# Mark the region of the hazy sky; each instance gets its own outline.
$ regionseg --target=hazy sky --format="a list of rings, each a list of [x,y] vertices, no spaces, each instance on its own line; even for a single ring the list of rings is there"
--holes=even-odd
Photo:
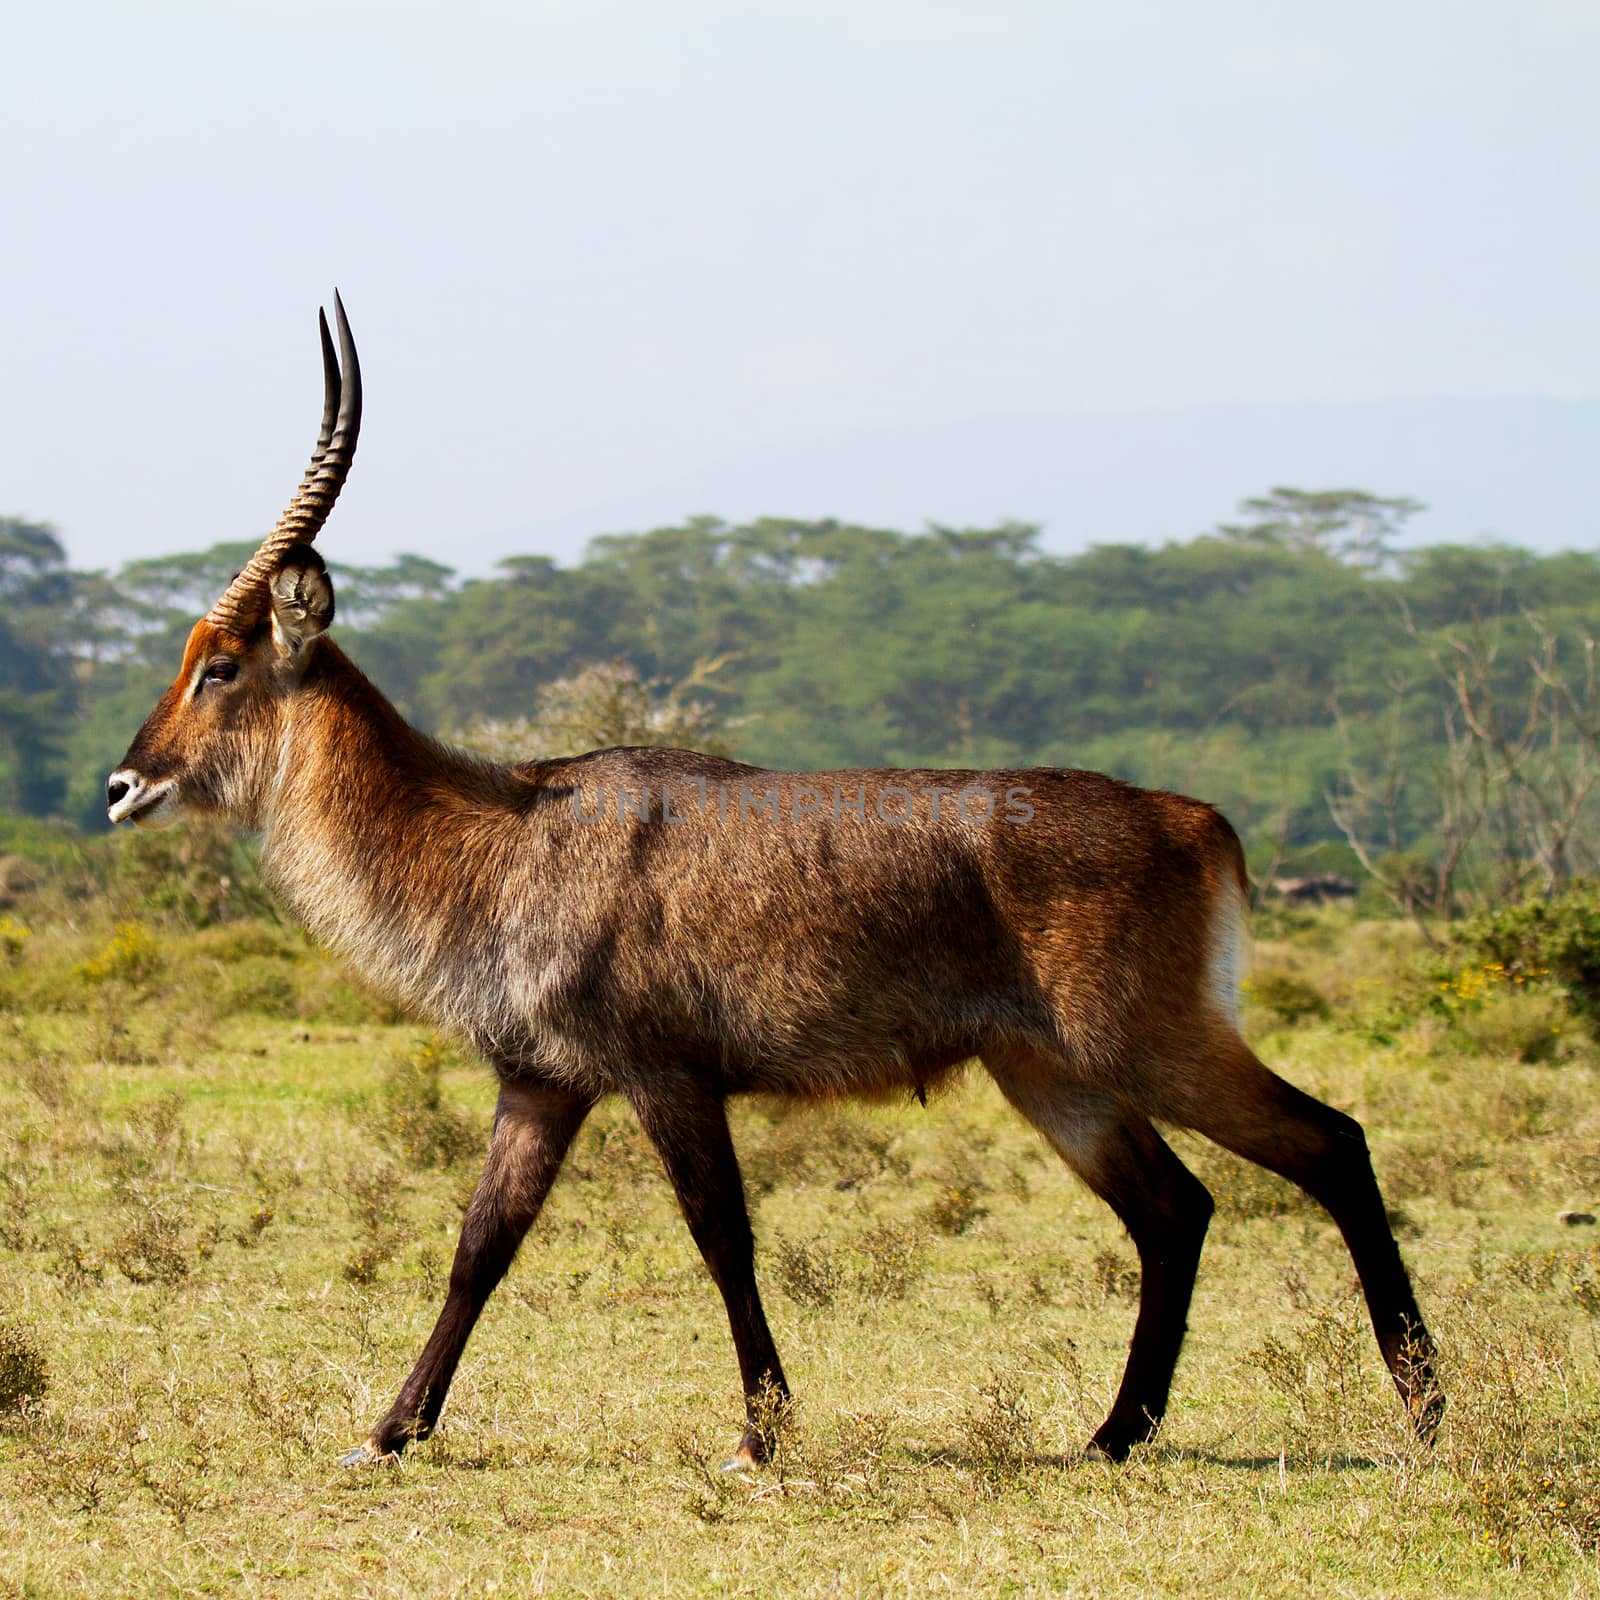
[[[314,307],[340,285],[363,353],[369,400],[360,458],[324,544],[335,561],[412,549],[472,567],[473,539],[602,503],[740,452],[866,429],[982,416],[1413,396],[1592,395],[1600,390],[1600,206],[1596,194],[1600,8],[1590,0],[1336,4],[883,0],[390,4],[56,4],[9,8],[0,107],[0,510],[56,522],[76,563],[94,565],[261,531],[298,480],[320,410]]]

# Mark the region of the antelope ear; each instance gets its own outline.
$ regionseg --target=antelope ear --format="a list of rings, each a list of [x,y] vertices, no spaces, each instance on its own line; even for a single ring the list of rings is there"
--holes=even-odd
[[[326,629],[333,619],[335,605],[333,587],[322,559],[314,550],[295,551],[273,575],[269,585],[274,643],[282,655],[292,659],[298,657],[309,642]]]

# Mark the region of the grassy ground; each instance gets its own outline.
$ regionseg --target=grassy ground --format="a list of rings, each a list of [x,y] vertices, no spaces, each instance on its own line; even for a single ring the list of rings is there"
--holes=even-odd
[[[1395,1594],[1600,1593],[1600,1258],[1594,1230],[1556,1222],[1559,1210],[1600,1200],[1599,1055],[1551,994],[1507,988],[1471,965],[1422,977],[1399,930],[1319,919],[1259,947],[1250,1024],[1263,1054],[1296,1082],[1361,1117],[1444,1358],[1452,1408],[1435,1449],[1410,1441],[1332,1226],[1290,1189],[1191,1140],[1177,1143],[1220,1200],[1166,1429],[1120,1469],[1076,1459],[1114,1392],[1137,1298],[1136,1264],[1125,1236],[977,1075],[933,1105],[798,1113],[756,1103],[737,1113],[771,1317],[801,1404],[775,1464],[745,1478],[719,1474],[741,1412],[727,1324],[650,1153],[620,1109],[604,1107],[584,1134],[545,1218],[479,1327],[436,1437],[393,1467],[343,1472],[334,1463],[386,1406],[430,1327],[493,1100],[487,1076],[388,1014],[294,936],[256,922],[188,934],[22,925],[0,923],[0,1594],[452,1595],[457,1594]]]

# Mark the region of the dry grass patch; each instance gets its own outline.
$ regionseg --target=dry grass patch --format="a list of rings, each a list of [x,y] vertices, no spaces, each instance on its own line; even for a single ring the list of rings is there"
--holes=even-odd
[[[1554,1212],[1593,1193],[1600,1080],[1587,1044],[1539,1062],[1436,1017],[1385,1045],[1339,1009],[1339,939],[1320,930],[1296,968],[1333,1006],[1272,1033],[1275,1065],[1367,1121],[1387,1197],[1411,1219],[1404,1244],[1440,1343],[1450,1411],[1433,1450],[1416,1445],[1382,1369],[1335,1230],[1293,1191],[1187,1138],[1178,1146],[1220,1198],[1166,1426],[1120,1469],[1079,1460],[1117,1384],[1138,1299],[1137,1260],[1117,1225],[978,1076],[930,1106],[736,1111],[772,1320],[799,1402],[773,1425],[772,1467],[722,1474],[742,1413],[725,1319],[650,1149],[622,1107],[602,1106],[580,1139],[548,1210],[472,1342],[438,1434],[394,1467],[350,1474],[332,1465],[387,1405],[430,1328],[494,1096],[487,1074],[448,1055],[420,1061],[416,1031],[344,1016],[206,1013],[206,1027],[161,1036],[160,1008],[177,991],[170,961],[145,995],[121,990],[127,1059],[102,1050],[104,1024],[67,973],[110,939],[33,927],[5,971],[77,1001],[10,1008],[0,1039],[0,1593],[455,1594],[1347,1593],[1412,1595],[1600,1592],[1600,1251]],[[307,994],[291,935],[236,928],[224,958],[282,969]],[[1362,945],[1349,987],[1380,965]]]

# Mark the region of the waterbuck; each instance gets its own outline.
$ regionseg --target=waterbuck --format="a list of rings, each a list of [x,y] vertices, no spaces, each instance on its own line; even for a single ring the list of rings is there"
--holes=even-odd
[[[1128,1229],[1142,1264],[1138,1314],[1120,1392],[1088,1451],[1118,1460],[1155,1430],[1165,1410],[1212,1200],[1157,1132],[1157,1121],[1191,1129],[1301,1186],[1333,1216],[1355,1261],[1383,1358],[1419,1432],[1430,1436],[1442,1410],[1429,1338],[1386,1216],[1360,1125],[1273,1075],[1241,1040],[1234,1011],[1247,888],[1239,839],[1211,805],[1079,770],[774,772],[676,749],[614,749],[506,768],[451,749],[410,727],[329,636],[335,593],[313,541],[349,472],[362,410],[357,355],[337,296],[338,353],[321,321],[326,411],[312,463],[282,519],[189,638],[180,670],[108,782],[109,818],[155,827],[189,813],[223,815],[259,832],[264,875],[309,929],[420,1015],[470,1042],[494,1068],[500,1090],[486,1165],[466,1214],[440,1319],[395,1401],[347,1463],[385,1457],[434,1428],[473,1325],[537,1216],[583,1119],[602,1096],[624,1095],[656,1149],[727,1310],[747,1404],[733,1465],[763,1460],[766,1423],[789,1394],[757,1290],[751,1229],[724,1106],[748,1091],[806,1099],[918,1095],[974,1060]]]

